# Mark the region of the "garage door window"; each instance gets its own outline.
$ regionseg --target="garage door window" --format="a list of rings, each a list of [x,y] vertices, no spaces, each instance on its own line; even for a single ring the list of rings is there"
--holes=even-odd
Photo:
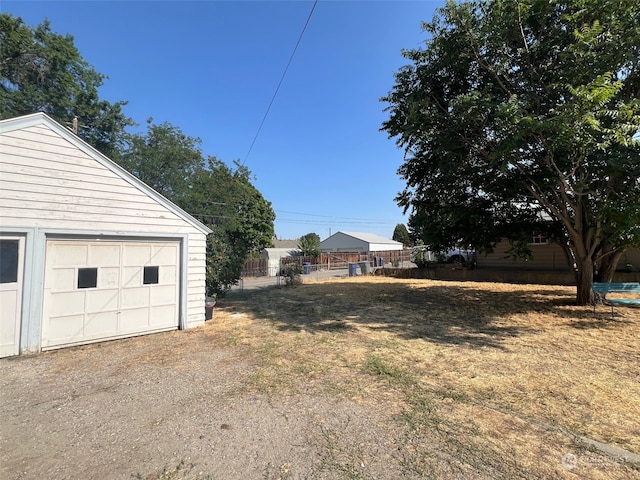
[[[97,268],[79,268],[78,271],[78,288],[81,289],[89,288],[93,288],[97,287]]]
[[[13,283],[17,282],[18,274],[18,264],[19,240],[0,240],[0,283]]]
[[[143,276],[143,284],[159,284],[159,266],[145,266]]]

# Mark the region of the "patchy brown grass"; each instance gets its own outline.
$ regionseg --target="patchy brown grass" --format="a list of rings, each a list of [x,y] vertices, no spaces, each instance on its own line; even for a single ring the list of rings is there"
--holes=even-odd
[[[617,306],[613,321],[609,308],[601,305],[595,315],[592,308],[573,306],[575,291],[570,287],[391,279],[380,277],[359,277],[237,294],[219,302],[214,318],[203,330],[212,340],[240,348],[257,368],[245,389],[277,396],[311,392],[347,398],[387,413],[403,429],[396,448],[406,470],[427,478],[459,478],[469,469],[504,478],[640,478],[639,464],[618,457],[620,449],[640,455],[640,308]],[[566,452],[577,456],[577,466],[569,470],[560,461]],[[589,439],[608,445],[614,449],[596,449]]]

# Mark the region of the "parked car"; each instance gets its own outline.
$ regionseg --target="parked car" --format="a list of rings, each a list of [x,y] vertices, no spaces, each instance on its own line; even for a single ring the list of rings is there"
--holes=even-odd
[[[476,263],[476,254],[474,250],[457,248],[437,253],[430,251],[426,245],[420,245],[413,248],[411,254],[411,261],[420,267],[424,267],[427,263],[456,263],[469,268],[473,268]]]
[[[455,248],[447,251],[445,255],[447,263],[455,263],[472,268],[476,265],[476,254],[475,250]]]

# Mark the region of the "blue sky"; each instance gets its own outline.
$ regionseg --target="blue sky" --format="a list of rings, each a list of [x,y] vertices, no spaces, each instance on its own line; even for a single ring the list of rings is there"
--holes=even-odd
[[[370,232],[390,238],[396,225],[407,220],[393,200],[404,185],[395,172],[403,161],[403,154],[379,127],[388,115],[382,111],[386,105],[378,100],[394,86],[393,73],[406,63],[400,50],[421,47],[426,37],[421,30],[421,21],[429,21],[444,1],[319,1],[264,124],[247,158],[247,154],[313,6],[313,1],[102,1],[2,1],[0,8],[34,26],[49,18],[53,32],[72,35],[79,52],[97,71],[108,76],[100,92],[101,97],[111,102],[127,100],[124,112],[143,128],[148,117],[180,127],[185,134],[202,139],[202,152],[231,164],[236,159],[244,163],[255,177],[254,184],[277,213],[275,228],[278,238],[295,238],[313,231],[323,239],[338,231]]]

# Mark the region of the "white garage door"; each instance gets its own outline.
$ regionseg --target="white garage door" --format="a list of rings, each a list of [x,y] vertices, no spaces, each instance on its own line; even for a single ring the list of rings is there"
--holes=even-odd
[[[47,241],[42,336],[42,346],[43,350],[71,345],[173,329],[177,329],[179,322],[179,242],[151,242],[50,240]]]

